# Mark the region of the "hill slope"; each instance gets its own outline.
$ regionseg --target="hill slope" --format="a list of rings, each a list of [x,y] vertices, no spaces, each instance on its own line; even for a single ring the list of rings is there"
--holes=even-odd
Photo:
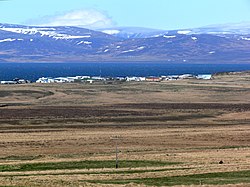
[[[241,63],[246,63],[250,62],[250,35],[246,34],[225,34],[221,33],[213,34],[193,33],[195,32],[187,30],[175,31],[170,31],[150,37],[146,36],[135,37],[126,39],[101,32],[77,27],[33,27],[17,25],[0,24],[0,62],[73,62],[96,61],[167,61],[190,62],[190,63],[197,62],[204,63],[202,62]]]

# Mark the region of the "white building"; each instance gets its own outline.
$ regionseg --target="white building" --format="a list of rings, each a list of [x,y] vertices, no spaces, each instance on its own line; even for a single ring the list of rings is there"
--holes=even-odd
[[[182,74],[184,75],[179,75],[179,77],[177,78],[182,79],[191,79],[195,78],[195,76],[191,74]]]
[[[0,81],[0,84],[17,84],[17,81]]]
[[[53,83],[56,81],[52,78],[46,77],[41,77],[43,78],[39,78],[36,82],[37,83]]]
[[[126,81],[130,82],[133,81],[139,82],[140,81],[145,81],[146,78],[140,77],[126,77]]]
[[[207,74],[203,75],[199,75],[195,78],[200,79],[208,80],[212,79],[212,75],[210,74]]]

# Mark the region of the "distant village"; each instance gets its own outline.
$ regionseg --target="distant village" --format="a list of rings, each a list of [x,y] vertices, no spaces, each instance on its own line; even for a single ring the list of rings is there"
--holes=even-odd
[[[161,77],[156,76],[142,77],[138,77],[134,76],[130,77],[111,77],[91,76],[84,76],[64,77],[59,77],[55,78],[47,77],[42,77],[35,81],[35,83],[87,83],[91,84],[97,82],[109,83],[120,82],[154,82],[171,81],[175,80],[192,79],[200,79],[207,80],[212,79],[212,75],[208,74],[204,75],[202,75],[182,74],[184,75],[159,76]],[[11,80],[0,81],[0,84],[28,84],[33,82],[24,79],[20,79],[16,78],[17,79]]]

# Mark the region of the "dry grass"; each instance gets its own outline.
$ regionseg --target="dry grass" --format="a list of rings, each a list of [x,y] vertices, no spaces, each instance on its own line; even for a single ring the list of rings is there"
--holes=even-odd
[[[115,169],[111,168],[95,168],[89,169],[81,168],[49,170],[15,171],[4,172],[0,173],[0,185],[7,186],[117,186],[116,181],[132,181],[136,179],[144,179],[148,178],[159,179],[166,177],[193,175],[212,173],[235,172],[250,170],[250,74],[244,74],[218,75],[211,81],[190,80],[156,83],[125,83],[118,85],[109,85],[95,84],[91,85],[79,84],[54,84],[44,85],[40,84],[20,85],[0,85],[0,165],[17,167],[23,164],[46,163],[77,162],[85,160],[98,161],[115,160],[115,140],[111,140],[113,136],[118,136],[119,160],[176,162],[181,164],[161,166],[153,165]],[[230,184],[240,186],[250,186],[249,181],[243,179]],[[143,181],[129,184],[125,183],[119,186],[143,186]],[[96,184],[97,181],[110,181],[110,184]],[[181,185],[189,184],[186,179]],[[163,181],[157,185],[166,185]],[[218,163],[223,159],[223,164]]]

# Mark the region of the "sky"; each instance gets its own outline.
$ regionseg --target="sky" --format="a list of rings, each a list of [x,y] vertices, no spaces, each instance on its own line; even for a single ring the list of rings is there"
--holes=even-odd
[[[210,25],[231,23],[250,22],[250,0],[0,0],[0,23],[18,24],[46,26],[57,26],[61,25],[76,26],[80,26],[88,28],[103,28],[127,26],[151,28],[168,30],[175,29],[195,28]]]

